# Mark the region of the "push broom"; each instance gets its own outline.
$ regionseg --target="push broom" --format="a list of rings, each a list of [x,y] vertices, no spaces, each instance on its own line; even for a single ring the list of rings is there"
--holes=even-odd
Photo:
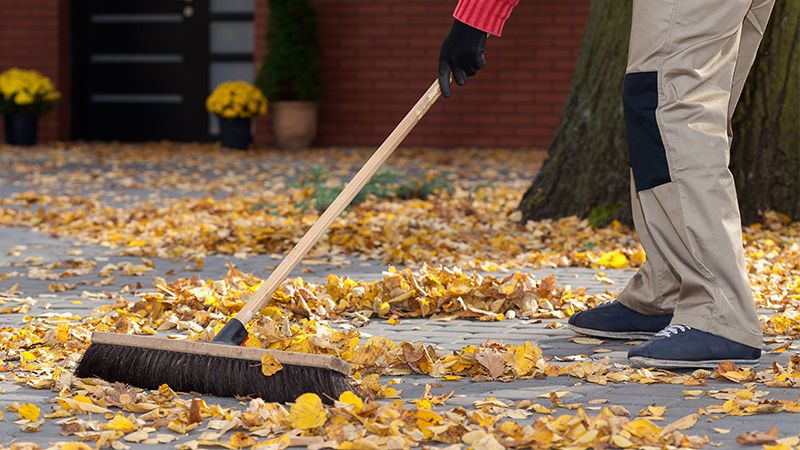
[[[274,292],[383,164],[442,94],[435,81],[383,143],[247,302],[245,306],[220,331],[212,342],[203,342],[96,332],[92,334],[91,343],[79,363],[76,372],[77,377],[97,377],[113,382],[122,382],[143,388],[154,389],[165,383],[175,390],[230,397],[235,396],[262,397],[265,401],[290,402],[303,393],[314,392],[328,402],[349,388],[348,378],[350,367],[347,362],[332,356],[260,349],[241,346],[247,338],[246,324],[268,303]],[[284,367],[271,376],[264,376],[261,371],[262,356],[266,354],[272,355]]]

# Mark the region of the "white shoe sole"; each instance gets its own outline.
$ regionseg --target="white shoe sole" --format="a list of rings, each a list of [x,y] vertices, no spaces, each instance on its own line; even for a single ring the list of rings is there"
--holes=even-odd
[[[632,367],[643,368],[678,369],[715,369],[719,363],[730,361],[734,363],[738,366],[747,366],[751,367],[759,365],[759,360],[707,360],[699,361],[677,360],[664,360],[637,356],[629,357],[629,361]]]
[[[618,332],[599,330],[579,327],[571,324],[567,324],[567,327],[574,332],[585,335],[595,337],[601,337],[613,339],[630,340],[636,340],[640,339],[649,340],[655,335],[655,332],[651,333],[645,332]]]

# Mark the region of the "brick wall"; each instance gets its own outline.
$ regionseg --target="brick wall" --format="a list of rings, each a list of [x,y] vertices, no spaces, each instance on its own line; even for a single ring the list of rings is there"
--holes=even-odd
[[[456,0],[384,0],[368,2],[359,0],[316,0],[321,25],[320,34],[323,56],[320,76],[323,90],[318,145],[350,145],[373,146],[381,142],[434,79],[440,43],[449,28]],[[488,66],[464,88],[457,89],[453,98],[438,103],[405,142],[411,145],[451,147],[464,146],[548,146],[557,125],[580,45],[589,0],[522,0],[507,25],[503,37],[490,39],[487,49]],[[54,111],[43,116],[40,121],[41,140],[70,138],[69,108],[70,74],[69,0],[0,0],[0,70],[15,66],[36,69],[50,77],[64,96]],[[256,0],[256,53],[259,61],[267,51],[263,37],[267,19],[267,0]],[[267,145],[270,141],[268,118],[261,118],[257,127],[257,142]]]
[[[374,146],[380,143],[435,78],[439,47],[451,23],[455,1],[403,0],[362,1],[358,0],[317,0],[323,56],[320,75],[323,93],[320,114],[320,131],[315,145],[351,145]],[[522,0],[507,24],[502,38],[490,38],[486,53],[488,66],[449,99],[439,102],[406,140],[406,144],[443,147],[473,146],[500,147],[547,146],[552,138],[569,88],[590,0]],[[267,18],[267,0],[256,0],[257,61],[267,52],[263,37]],[[269,118],[261,118],[257,125],[257,142],[270,143]]]
[[[69,139],[70,48],[69,25],[69,0],[0,0],[0,72],[12,67],[38,70],[50,78],[62,94],[62,98],[54,110],[41,117],[39,123],[39,140]],[[0,141],[4,135],[3,126],[0,126]]]

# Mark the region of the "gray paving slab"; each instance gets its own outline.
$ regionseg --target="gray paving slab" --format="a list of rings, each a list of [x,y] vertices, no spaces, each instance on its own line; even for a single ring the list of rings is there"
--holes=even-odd
[[[153,277],[174,271],[170,278],[198,276],[204,278],[222,278],[230,261],[243,271],[263,274],[280,261],[267,255],[257,255],[244,259],[231,256],[208,256],[202,271],[185,270],[186,263],[153,258],[154,270],[142,276],[116,275],[116,281],[109,286],[79,285],[77,289],[53,294],[47,289],[52,280],[40,280],[26,276],[31,265],[25,263],[26,258],[37,257],[43,264],[75,258],[97,261],[98,268],[106,264],[124,262],[139,263],[141,258],[116,256],[110,249],[93,245],[83,245],[71,239],[59,239],[25,228],[0,228],[0,273],[20,272],[0,282],[0,291],[5,291],[15,284],[35,301],[29,315],[66,311],[84,315],[108,299],[90,300],[80,296],[81,292],[119,291],[124,285],[149,287]],[[591,408],[590,400],[607,399],[607,405],[622,405],[635,415],[641,407],[654,404],[667,406],[664,424],[721,400],[706,398],[684,400],[682,392],[688,387],[661,384],[647,385],[628,383],[593,384],[569,377],[538,378],[507,383],[463,380],[445,382],[425,376],[402,376],[398,386],[404,399],[418,398],[424,391],[426,384],[432,384],[434,394],[455,391],[447,405],[471,407],[475,402],[492,396],[506,401],[532,400],[549,406],[548,393],[555,391],[568,391],[563,403],[580,402]],[[385,335],[396,341],[421,341],[438,346],[442,352],[454,351],[468,344],[478,345],[488,341],[511,343],[532,342],[542,348],[546,357],[552,360],[580,354],[593,359],[610,358],[612,362],[625,363],[628,344],[608,339],[596,346],[572,342],[574,334],[565,328],[555,329],[546,328],[549,323],[564,320],[481,322],[455,320],[446,322],[426,319],[405,319],[395,326],[382,321],[373,321],[361,329],[363,335]],[[775,424],[784,435],[799,433],[800,415],[782,414],[743,417],[724,416],[710,423],[705,415],[689,433],[706,434],[723,448],[744,448],[735,443],[735,435],[742,431],[765,430]],[[625,270],[604,270],[614,284],[608,285],[598,281],[594,270],[582,268],[555,269],[525,270],[540,278],[553,274],[558,283],[586,289],[591,293],[620,290],[634,272]],[[301,272],[302,266],[292,274],[313,282],[321,282],[330,273],[345,274],[355,279],[378,280],[386,266],[378,262],[353,257],[349,266],[320,265],[304,266],[312,272]],[[22,434],[13,422],[13,413],[7,413],[5,420],[0,421],[0,445],[7,445],[15,441],[33,441],[43,445],[64,439],[53,421],[47,421],[38,433]],[[38,390],[8,381],[0,381],[0,409],[14,402],[32,402],[49,413],[54,392]],[[124,196],[140,199],[152,195],[152,190],[127,188],[121,186],[103,193],[109,198]],[[20,179],[10,180],[0,176],[0,197],[31,189]],[[797,399],[796,389],[760,388],[769,391],[769,398]],[[24,314],[0,314],[0,327],[21,326]],[[789,354],[765,353],[762,364],[766,366],[775,362],[785,364]],[[205,401],[229,407],[240,404],[238,400],[204,396]],[[92,274],[56,280],[71,283],[96,281],[96,269]],[[710,381],[702,390],[741,387],[724,381]],[[160,191],[167,196],[192,195],[191,191]],[[732,429],[731,433],[724,435],[714,432],[713,427]],[[196,438],[198,433],[194,432],[175,442],[182,442]],[[565,409],[557,409],[555,414],[572,413]],[[174,448],[174,442],[157,448]],[[26,247],[16,252],[11,250],[22,245]],[[71,254],[80,249],[81,255]]]

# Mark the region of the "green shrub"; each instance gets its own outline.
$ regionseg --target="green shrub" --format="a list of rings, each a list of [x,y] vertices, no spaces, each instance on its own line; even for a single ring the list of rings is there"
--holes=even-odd
[[[263,62],[256,80],[256,84],[270,101],[317,101],[320,91],[317,77],[320,55],[319,46],[317,42],[317,19],[315,10],[310,0],[269,0],[269,17],[267,35],[268,53]]]

